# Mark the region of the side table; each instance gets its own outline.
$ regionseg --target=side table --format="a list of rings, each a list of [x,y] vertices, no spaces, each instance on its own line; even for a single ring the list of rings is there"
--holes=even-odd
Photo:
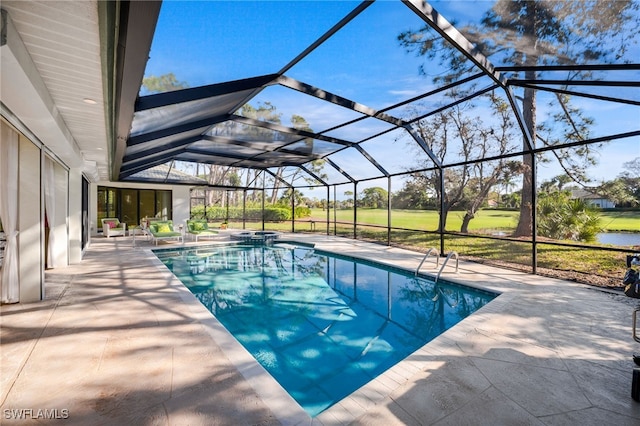
[[[134,249],[136,245],[136,235],[142,235],[146,236],[146,240],[148,240],[150,235],[147,229],[140,226],[135,226],[137,227],[129,228],[129,235],[132,236],[132,242]]]

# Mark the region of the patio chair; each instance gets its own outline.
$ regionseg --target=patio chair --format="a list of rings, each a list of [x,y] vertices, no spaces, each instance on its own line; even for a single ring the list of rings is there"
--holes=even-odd
[[[126,236],[126,223],[120,222],[118,218],[101,218],[103,233],[103,235],[108,238],[112,236],[116,236],[120,235],[122,236]]]
[[[197,242],[199,238],[204,238],[216,236],[218,235],[218,232],[208,228],[208,224],[207,220],[201,219],[195,219],[186,221],[187,227],[187,233]]]
[[[173,224],[171,220],[164,221],[154,221],[149,223],[148,228],[150,233],[155,241],[156,246],[160,240],[167,240],[176,239],[181,242],[183,242],[183,237],[182,233],[174,230],[173,228]]]

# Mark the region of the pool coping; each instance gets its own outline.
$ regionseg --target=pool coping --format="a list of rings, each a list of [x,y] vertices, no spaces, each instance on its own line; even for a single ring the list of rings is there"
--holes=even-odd
[[[154,249],[150,249],[155,266],[169,271],[173,276],[170,284],[178,293],[181,299],[189,309],[190,314],[202,324],[209,335],[223,351],[225,355],[247,381],[258,395],[272,411],[275,417],[283,424],[298,424],[308,422],[311,418],[304,410],[286,391],[219,321],[175,275],[153,254]]]
[[[231,240],[200,243],[196,245],[185,244],[178,247],[142,248],[150,252],[154,265],[170,273],[173,277],[170,284],[177,292],[195,319],[199,321],[231,362],[270,409],[278,421],[284,425],[312,424],[316,418],[320,423],[349,423],[364,414],[370,408],[389,396],[427,366],[428,362],[420,360],[425,356],[442,351],[454,341],[467,333],[476,315],[482,313],[499,312],[510,299],[507,294],[472,283],[460,283],[447,277],[446,282],[460,285],[496,294],[493,300],[422,346],[406,357],[376,377],[312,418],[299,404],[277,381],[197,298],[162,262],[154,253],[165,251],[222,245],[237,245],[243,242]],[[319,247],[315,244],[290,237],[278,242],[294,244],[345,257],[378,264],[398,270],[411,273],[413,269],[401,267],[383,260],[345,254]],[[420,273],[424,278],[431,275]]]

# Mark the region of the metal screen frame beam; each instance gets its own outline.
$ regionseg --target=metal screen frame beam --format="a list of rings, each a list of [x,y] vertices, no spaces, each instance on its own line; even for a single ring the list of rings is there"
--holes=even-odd
[[[527,126],[526,126],[523,114],[516,101],[515,95],[510,87],[506,87],[504,90],[510,104],[512,110],[516,117],[517,122],[523,135],[524,140],[530,150],[535,147],[535,142]]]
[[[565,94],[567,95],[588,98],[605,101],[612,102],[627,104],[631,105],[640,106],[640,101],[633,101],[635,100],[617,98],[599,95],[573,91],[569,90],[546,87],[540,87],[534,84],[515,84],[513,86],[555,93]]]
[[[496,84],[504,89],[508,98],[526,142],[531,147],[535,146],[531,136],[523,119],[523,115],[512,94],[508,87],[506,78],[496,69],[486,56],[479,52],[471,42],[429,4],[423,0],[401,0],[428,25],[479,68],[480,70],[493,79]]]
[[[386,177],[389,177],[389,173],[363,148],[358,144],[354,146],[360,153],[362,155],[375,167]]]
[[[216,157],[225,158],[238,161],[249,160],[252,158],[250,157],[245,157],[224,153],[214,153],[202,149],[185,147],[183,150],[184,153],[195,154],[204,157]]]
[[[327,183],[322,179],[316,175],[316,174],[309,170],[306,166],[303,165],[297,166],[304,171],[319,182],[320,182],[321,185],[328,186],[328,183]]]
[[[278,83],[283,86],[331,103],[365,115],[374,118],[393,124],[397,126],[401,126],[405,124],[403,120],[389,115],[359,103],[330,92],[324,90],[285,76],[281,76],[278,80]]]
[[[495,81],[495,83],[502,87],[506,87],[506,79],[495,68],[488,58],[477,50],[471,42],[429,4],[423,0],[402,0],[404,4],[410,8],[415,13],[428,25],[485,73]]]
[[[486,77],[486,73],[480,72],[465,78],[430,91],[406,100],[390,106],[383,109],[378,112],[385,112],[414,102],[450,89],[466,83],[477,79],[481,77]]]
[[[250,90],[270,85],[278,78],[279,74],[271,74],[261,76],[202,86],[143,96],[138,99],[135,104],[135,110],[136,112],[198,100]]]
[[[193,143],[201,140],[201,135],[197,135],[191,137],[175,141],[168,144],[159,145],[159,144],[154,145],[147,149],[139,151],[140,152],[124,155],[122,162],[122,167],[134,160],[138,160],[155,155],[162,152],[173,152],[179,148],[183,148]]]
[[[361,13],[367,8],[373,4],[373,1],[367,0],[362,2],[336,24],[316,40],[308,47],[291,61],[282,68],[278,73],[280,75],[284,74],[312,52],[323,43],[340,30]]]
[[[182,133],[186,133],[199,128],[204,128],[208,130],[211,126],[229,120],[229,115],[227,114],[222,115],[183,124],[159,130],[149,132],[130,137],[127,141],[127,146],[132,146],[162,138],[176,135]]]
[[[442,169],[443,165],[439,158],[435,155],[429,146],[413,127],[412,125],[408,124],[405,128],[410,135],[418,144],[432,161],[433,161],[435,165],[438,169]]]
[[[633,64],[587,64],[577,65],[579,64],[571,65],[523,65],[501,66],[496,66],[494,70],[501,71],[517,72],[520,71],[617,71],[640,70],[640,63],[635,63]]]
[[[266,168],[262,170],[275,178],[276,179],[283,183],[289,188],[295,188],[295,187],[287,182],[281,177],[278,176],[272,172],[267,168]]]
[[[263,147],[258,149],[253,147],[252,144],[257,142],[250,142],[227,138],[226,137],[205,135],[207,136],[202,136],[202,140],[215,142],[219,142],[231,145],[238,146],[246,147],[258,150],[262,150],[263,153],[276,152],[282,152],[288,154],[294,155],[308,159],[308,161],[311,161],[324,158],[323,156],[318,154],[307,154],[301,153],[297,151],[288,149],[285,147],[290,144],[286,144],[272,149],[268,149]],[[268,144],[268,142],[258,142],[264,144]]]
[[[598,80],[573,80],[551,79],[508,79],[507,84],[519,86],[527,84],[534,85],[542,84],[551,85],[583,86],[610,87],[640,87],[640,81],[622,81],[618,80],[614,81]]]
[[[431,111],[427,113],[411,119],[408,124],[410,124],[428,117],[465,102],[482,95],[490,91],[494,90],[499,87],[495,84],[480,90],[470,95],[464,97],[448,104]]]
[[[121,179],[125,179],[130,176],[141,171],[151,168],[155,166],[160,165],[172,160],[172,156],[163,156],[151,161],[147,161],[140,163],[136,163],[132,165],[128,165],[126,169],[123,168],[120,173]]]
[[[325,161],[333,167],[340,173],[348,179],[351,183],[355,183],[357,181],[347,173],[344,171],[336,164],[331,160],[329,158],[325,158]]]
[[[288,127],[269,122],[254,119],[233,114],[229,117],[232,121],[276,131],[283,133],[300,136],[303,138],[311,138],[346,146],[354,146],[355,142],[348,141],[341,139],[322,135],[315,133],[293,128]],[[294,141],[293,144],[300,141]]]

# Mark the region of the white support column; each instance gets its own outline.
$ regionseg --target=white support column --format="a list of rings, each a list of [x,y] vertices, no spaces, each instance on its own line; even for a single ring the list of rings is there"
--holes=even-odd
[[[98,232],[97,217],[98,212],[97,209],[98,205],[97,184],[92,181],[89,185],[89,238],[88,245],[91,241],[91,238],[97,236]]]
[[[73,168],[69,170],[68,179],[68,228],[69,242],[68,246],[69,254],[69,264],[76,264],[81,262],[82,258],[82,170],[79,168]]]
[[[53,264],[57,268],[68,266],[68,225],[67,221],[68,211],[68,172],[59,164],[54,162],[55,196],[55,224],[49,224],[51,231],[55,233],[55,245],[53,249],[55,260]]]
[[[174,186],[170,189],[172,189],[173,217],[173,221],[174,225],[178,225],[183,224],[184,226],[186,220],[189,219],[190,211],[190,191],[189,187],[185,186]]]

